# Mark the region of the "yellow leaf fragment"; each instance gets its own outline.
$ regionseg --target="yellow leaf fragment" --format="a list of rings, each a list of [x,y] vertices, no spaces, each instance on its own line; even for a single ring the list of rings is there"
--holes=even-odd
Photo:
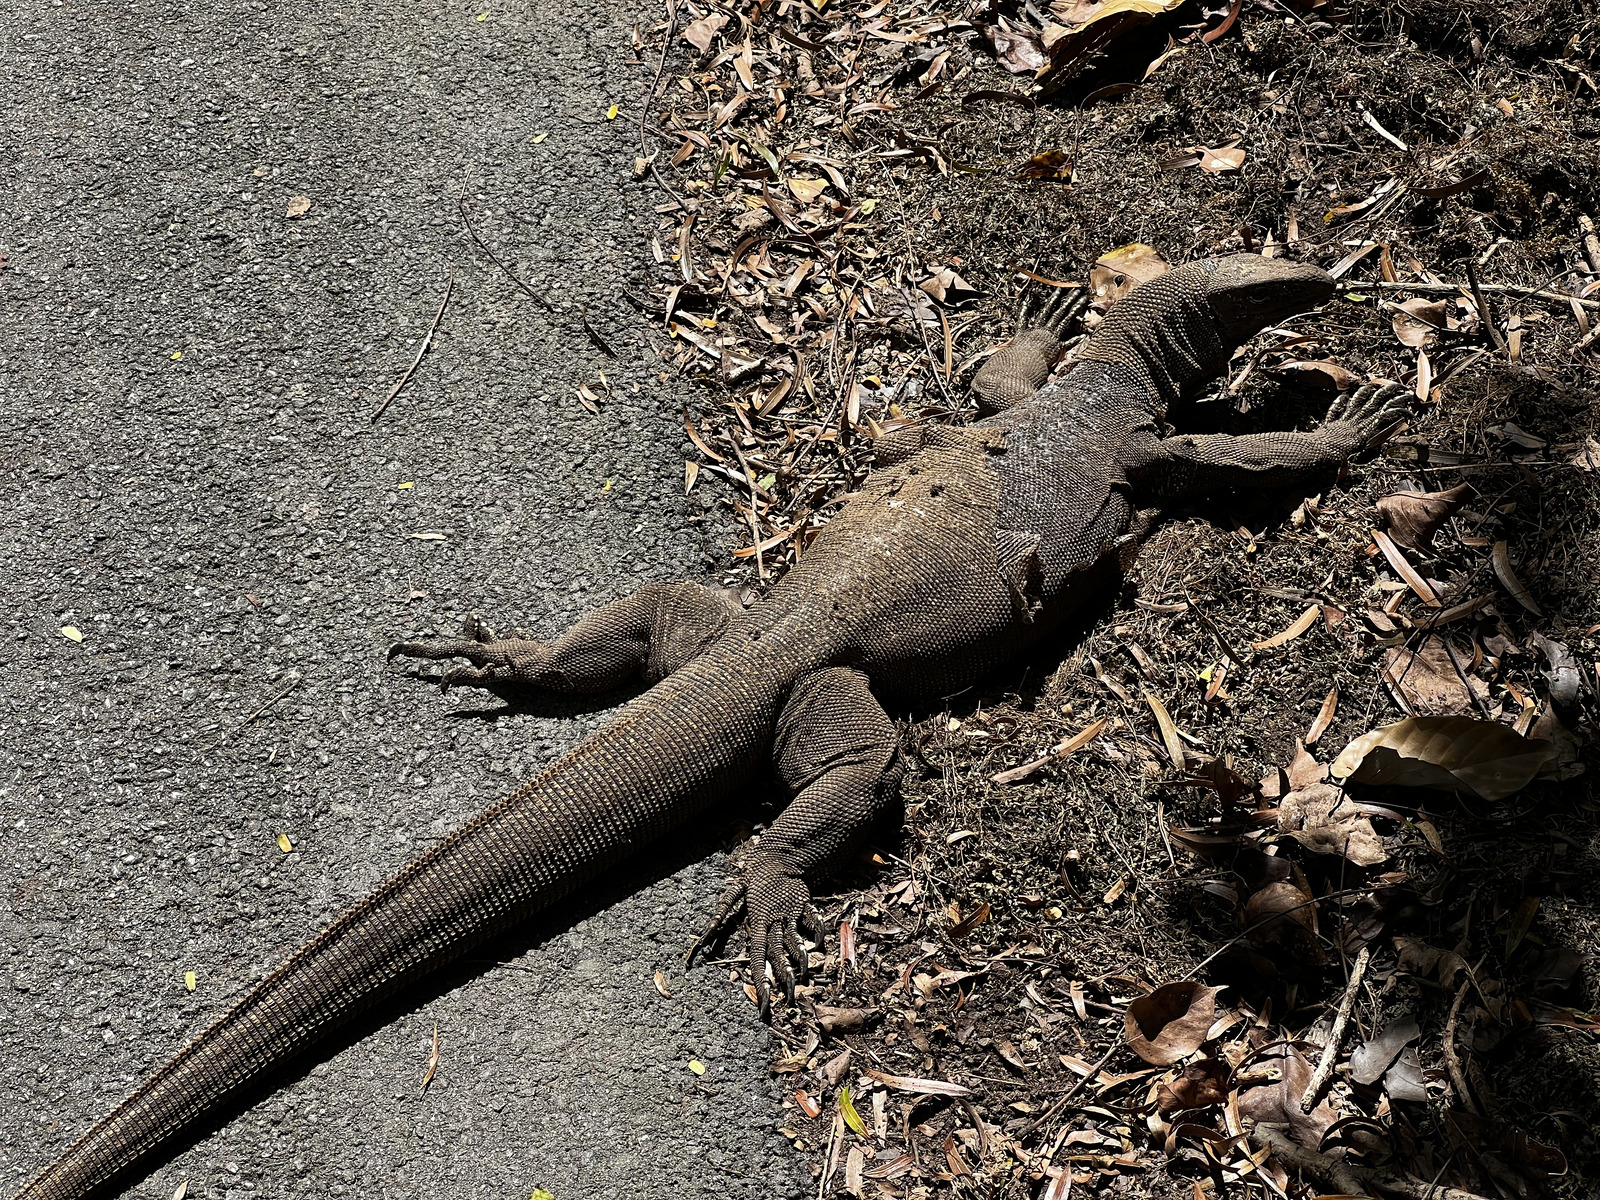
[[[543,142],[549,135],[548,131],[543,131],[534,135],[531,140],[533,144],[538,144]]]
[[[1258,651],[1276,648],[1286,644],[1306,632],[1314,623],[1321,611],[1321,605],[1312,604],[1289,626],[1279,633],[1262,641],[1252,643],[1252,648]]]
[[[705,1065],[697,1059],[691,1059],[688,1064],[690,1071],[698,1076],[704,1076],[706,1069]]]
[[[181,350],[175,352],[170,355],[171,360],[176,361],[181,360],[183,353]]]
[[[613,120],[618,116],[620,109],[619,104],[612,104],[608,109],[606,115],[606,120]]]
[[[840,1112],[846,1125],[861,1138],[868,1137],[865,1125],[855,1107],[851,1098],[850,1089],[847,1085],[841,1088],[838,1101]]]
[[[290,839],[286,833],[280,833],[277,838],[277,844],[280,850],[284,853],[290,853],[294,848]]]
[[[84,636],[80,630],[73,626],[63,626],[60,630],[61,635],[71,641],[82,644]]]
[[[197,986],[197,974],[193,971],[187,971],[184,976],[184,984],[187,991],[194,992]]]
[[[404,490],[413,489],[415,485],[413,481],[408,481],[397,484],[397,490]]]
[[[483,22],[487,20],[488,12],[482,12],[474,19],[478,22]]]
[[[529,1200],[556,1200],[556,1197],[548,1191],[542,1188],[535,1188],[530,1195]]]

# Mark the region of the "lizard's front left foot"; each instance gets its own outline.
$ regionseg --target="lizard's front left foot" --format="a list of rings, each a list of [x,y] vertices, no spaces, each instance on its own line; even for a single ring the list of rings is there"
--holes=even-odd
[[[392,645],[386,654],[389,662],[400,656],[436,661],[464,657],[473,665],[452,667],[440,676],[441,688],[447,692],[453,686],[491,687],[498,683],[538,684],[544,682],[547,648],[541,643],[521,637],[499,638],[474,615],[466,618],[461,637],[439,639],[428,642],[403,642]]]
[[[1343,433],[1353,444],[1352,454],[1373,448],[1388,430],[1409,415],[1416,400],[1414,393],[1404,385],[1394,382],[1383,384],[1369,383],[1335,400],[1325,419],[1324,430]]]
[[[807,976],[807,951],[799,936],[802,932],[819,946],[825,942],[825,925],[812,906],[807,885],[796,871],[773,855],[762,855],[758,850],[750,856],[720,901],[717,914],[688,953],[690,960],[743,909],[749,948],[749,961],[761,1017],[771,1014],[767,967],[792,1004],[797,980],[803,983]]]

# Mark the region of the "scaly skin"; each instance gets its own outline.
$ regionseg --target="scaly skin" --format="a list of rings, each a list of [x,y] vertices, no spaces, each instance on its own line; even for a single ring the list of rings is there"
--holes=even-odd
[[[544,907],[774,765],[795,797],[746,857],[717,920],[744,910],[763,1008],[767,1000],[764,963],[787,990],[806,963],[800,930],[822,939],[807,885],[855,844],[893,796],[899,775],[894,728],[875,695],[946,695],[1027,646],[1081,605],[1091,569],[1125,560],[1137,541],[1137,510],[1169,498],[1236,486],[1295,484],[1336,468],[1405,411],[1402,388],[1363,388],[1317,432],[1167,439],[1158,436],[1164,408],[1190,386],[1222,370],[1232,348],[1267,325],[1327,300],[1333,281],[1316,269],[1245,256],[1188,265],[1135,291],[1115,308],[1064,379],[969,429],[927,428],[885,442],[881,467],[815,540],[799,565],[751,609],[700,585],[656,585],[599,610],[552,644],[496,638],[474,622],[460,639],[397,645],[391,655],[468,659],[445,682],[479,687],[514,682],[579,691],[604,689],[635,673],[654,684],[596,734],[398,875],[303,948],[19,1193],[17,1200],[76,1200],[130,1179],[219,1102],[383,998]],[[992,380],[1040,379],[1059,350],[1059,326],[1028,328],[986,368]]]

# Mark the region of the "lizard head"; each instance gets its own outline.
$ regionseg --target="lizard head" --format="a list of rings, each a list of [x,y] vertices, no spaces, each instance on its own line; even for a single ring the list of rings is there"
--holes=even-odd
[[[1330,299],[1336,287],[1332,276],[1317,267],[1247,254],[1240,254],[1214,260],[1215,268],[1206,277],[1207,297],[1225,342],[1234,347],[1290,316],[1316,308]]]

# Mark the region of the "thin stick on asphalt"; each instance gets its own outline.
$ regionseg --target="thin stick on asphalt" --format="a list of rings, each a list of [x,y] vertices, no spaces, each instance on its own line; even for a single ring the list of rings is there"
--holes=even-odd
[[[455,268],[452,263],[447,281],[446,291],[433,320],[419,347],[415,358],[410,366],[372,415],[371,421],[375,423],[383,414],[389,405],[413,375],[430,345],[452,293]]]
[[[243,720],[226,732],[203,753],[209,753],[217,749],[230,738],[262,716],[298,687],[302,681],[302,677],[296,676],[291,680],[290,684]]]
[[[1332,1075],[1339,1048],[1353,1004],[1370,959],[1370,947],[1363,946],[1356,959],[1343,997],[1317,1067],[1300,1100],[1300,1108],[1303,1113],[1310,1113],[1315,1106],[1317,1097]]]
[[[546,298],[521,280],[495,253],[479,236],[467,215],[464,202],[466,182],[464,178],[461,194],[458,198],[458,211],[464,227],[476,245],[486,253],[500,270],[520,289],[532,300],[548,311],[552,306]]]
[[[675,200],[682,204],[682,198],[667,182],[655,164],[655,153],[648,149],[646,129],[649,113],[655,101],[664,69],[665,59],[677,29],[678,9],[677,0],[669,2],[669,21],[654,77],[641,106],[639,133],[641,157],[646,163],[653,178]]]

